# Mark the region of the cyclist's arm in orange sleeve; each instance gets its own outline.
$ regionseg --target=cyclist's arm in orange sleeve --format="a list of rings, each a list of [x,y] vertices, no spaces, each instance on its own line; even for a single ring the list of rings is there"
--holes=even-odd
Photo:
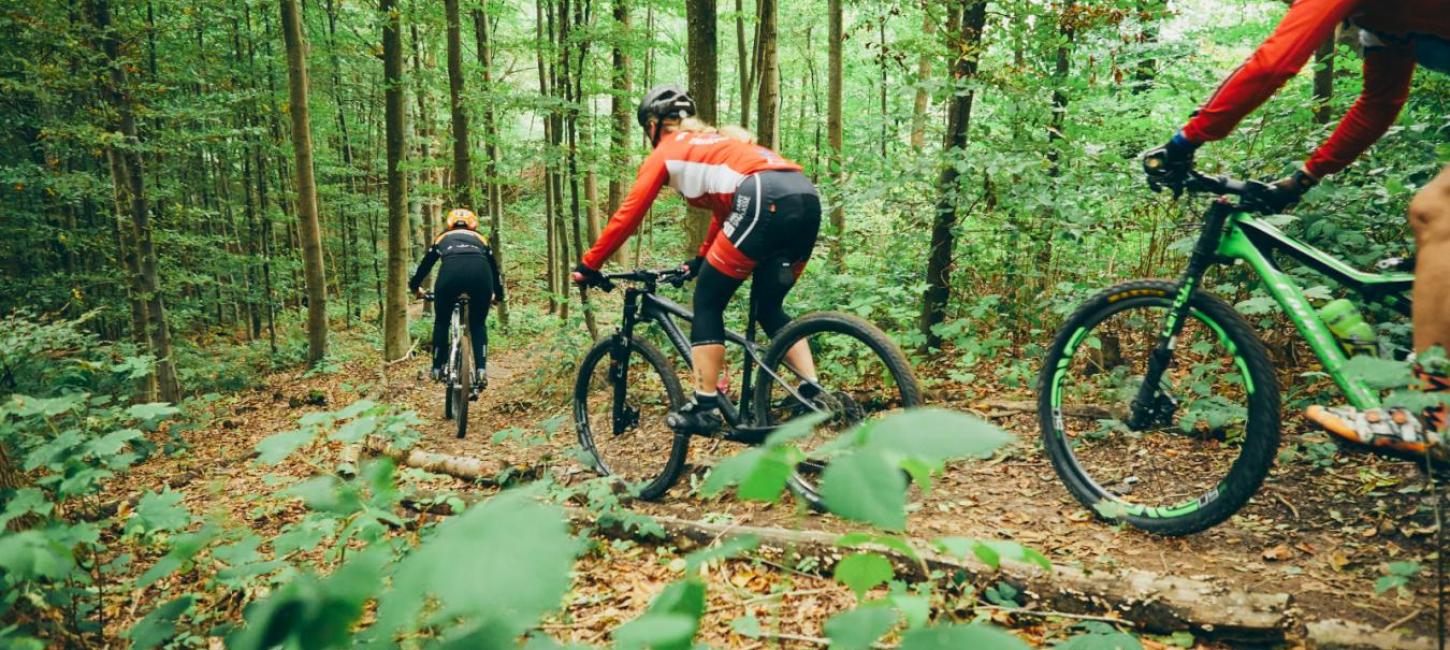
[[[642,164],[632,187],[601,233],[598,239],[582,258],[582,264],[597,271],[603,264],[637,229],[649,208],[668,179],[668,173],[661,149],[657,148]]]
[[[712,218],[700,248],[698,252],[698,256],[704,257],[721,231],[724,221],[729,218],[730,212],[729,208],[718,208],[712,212]]]
[[[1407,99],[1416,65],[1412,47],[1407,45],[1366,48],[1363,65],[1363,86],[1360,96],[1339,123],[1331,137],[1318,148],[1305,164],[1305,170],[1317,179],[1345,168],[1380,138],[1395,121]]]
[[[1300,70],[1319,47],[1334,34],[1335,28],[1362,4],[1365,0],[1296,0],[1271,36],[1235,71],[1220,86],[1183,129],[1183,134],[1190,142],[1201,143],[1222,139],[1232,132],[1242,119],[1264,102]]]

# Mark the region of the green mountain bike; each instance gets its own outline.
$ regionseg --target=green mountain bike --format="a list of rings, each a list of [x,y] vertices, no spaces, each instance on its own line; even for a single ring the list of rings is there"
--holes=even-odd
[[[1281,307],[1351,404],[1362,409],[1380,405],[1379,393],[1344,372],[1347,355],[1293,278],[1274,259],[1279,254],[1326,276],[1369,301],[1381,303],[1408,315],[1412,275],[1402,272],[1366,273],[1290,237],[1255,215],[1273,212],[1259,201],[1267,185],[1192,173],[1185,190],[1219,195],[1204,214],[1202,232],[1178,281],[1135,280],[1101,291],[1078,308],[1059,331],[1039,376],[1038,408],[1043,444],[1057,474],[1074,497],[1101,517],[1167,536],[1202,531],[1232,516],[1258,491],[1276,456],[1281,426],[1280,387],[1262,341],[1251,326],[1227,302],[1199,289],[1205,273],[1212,265],[1242,263],[1258,275],[1272,299]]]

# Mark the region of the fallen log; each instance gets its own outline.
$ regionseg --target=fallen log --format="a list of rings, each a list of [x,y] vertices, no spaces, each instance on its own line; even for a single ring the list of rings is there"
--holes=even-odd
[[[1063,415],[1067,417],[1101,420],[1108,419],[1124,419],[1128,413],[1125,407],[1113,407],[1090,404],[1079,404],[1062,406]],[[1038,402],[1032,401],[986,400],[982,405],[995,410],[992,415],[996,417],[1019,413],[1035,413],[1038,408]]]
[[[445,475],[479,485],[501,487],[537,478],[540,468],[532,465],[516,465],[504,459],[486,459],[429,452],[417,448],[400,449],[375,436],[369,436],[362,445],[351,446],[343,450],[342,457],[343,463],[354,467],[364,452],[368,452],[389,457],[401,464],[433,473]]]
[[[924,550],[919,553],[920,562],[885,547],[867,547],[892,559],[901,578],[919,581],[938,571],[984,588],[1004,581],[1033,599],[1040,607],[1070,614],[1112,615],[1144,632],[1162,634],[1187,630],[1202,638],[1235,643],[1277,643],[1283,641],[1291,625],[1289,610],[1290,597],[1283,593],[1255,594],[1235,591],[1202,581],[1131,569],[1106,572],[1091,572],[1056,564],[1050,572],[1034,565],[1004,560],[997,570],[973,557],[964,559]],[[598,514],[581,508],[567,508],[567,515],[576,523],[594,526],[596,534],[658,543],[664,541],[684,551],[740,536],[755,536],[762,547],[820,558],[813,572],[827,577],[837,560],[852,551],[834,544],[839,535],[827,532],[700,522],[665,516],[651,516],[664,532],[665,540],[622,524],[598,521]],[[368,450],[393,456],[406,465],[486,484],[509,464],[412,450],[402,452],[369,440]],[[421,491],[404,498],[404,507],[433,514],[450,514],[452,509],[437,495]],[[466,505],[482,500],[482,495],[460,495]]]
[[[1385,631],[1361,624],[1347,622],[1339,620],[1314,621],[1307,624],[1307,642],[1309,647],[1326,650],[1401,650],[1429,650],[1436,646],[1435,640],[1427,637],[1413,637],[1394,631]]]
[[[1183,630],[1214,640],[1244,643],[1275,643],[1283,640],[1290,625],[1288,610],[1290,597],[1283,593],[1256,594],[1233,591],[1198,580],[1167,576],[1137,569],[1089,573],[1071,566],[1055,565],[1050,573],[1034,565],[1004,560],[997,570],[974,558],[963,559],[929,551],[920,552],[921,564],[883,546],[870,549],[894,559],[899,575],[920,581],[923,568],[961,577],[986,587],[1004,581],[1053,610],[1077,614],[1111,612],[1145,632],[1163,634]],[[706,545],[722,539],[751,535],[760,540],[761,545],[821,558],[820,571],[824,572],[850,550],[834,545],[838,535],[821,531],[793,530],[690,521],[657,515],[653,519],[665,530],[670,542],[683,549],[689,544]],[[615,527],[601,530],[607,534],[637,537],[635,533]]]

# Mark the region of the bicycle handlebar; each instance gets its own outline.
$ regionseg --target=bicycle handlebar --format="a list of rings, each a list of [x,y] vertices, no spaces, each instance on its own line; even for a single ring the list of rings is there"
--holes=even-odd
[[[680,268],[669,268],[667,269],[637,269],[625,272],[604,274],[593,285],[599,289],[606,292],[614,290],[614,281],[643,283],[652,286],[660,281],[677,287],[682,286],[687,279],[685,270]]]
[[[1240,198],[1239,207],[1244,210],[1255,212],[1277,212],[1264,203],[1262,197],[1272,190],[1268,184],[1258,181],[1248,181],[1235,179],[1225,176],[1211,176],[1192,169],[1184,186],[1185,190],[1192,193],[1208,193],[1222,195],[1236,196]]]

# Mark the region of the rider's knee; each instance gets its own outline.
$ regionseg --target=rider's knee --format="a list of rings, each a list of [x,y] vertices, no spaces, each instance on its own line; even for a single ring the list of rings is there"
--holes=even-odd
[[[1414,230],[1418,246],[1422,248],[1429,244],[1450,242],[1450,169],[1439,175],[1416,194],[1409,205],[1409,217]]]

